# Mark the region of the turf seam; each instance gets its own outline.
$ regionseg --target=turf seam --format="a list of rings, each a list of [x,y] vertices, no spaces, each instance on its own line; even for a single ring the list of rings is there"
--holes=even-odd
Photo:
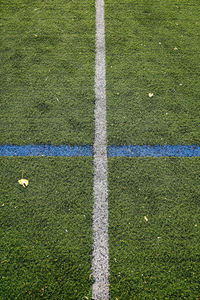
[[[108,239],[108,180],[107,159],[106,114],[106,77],[105,54],[105,36],[104,13],[104,0],[96,0],[95,6],[96,8],[96,33],[95,40],[96,38],[95,59],[95,107],[94,111],[95,127],[95,133],[93,149],[94,179],[94,183],[93,187],[94,195],[93,220],[93,248],[92,271],[94,282],[92,288],[92,299],[97,300],[105,300],[109,299],[109,262]]]

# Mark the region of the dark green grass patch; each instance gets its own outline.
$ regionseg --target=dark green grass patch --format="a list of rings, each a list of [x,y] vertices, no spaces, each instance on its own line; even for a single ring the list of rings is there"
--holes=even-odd
[[[114,158],[109,160],[109,235],[110,269],[110,287],[111,299],[127,300],[132,299],[197,299],[200,295],[200,207],[199,174],[200,160],[195,158],[186,158],[182,159],[168,158],[154,159]]]
[[[199,1],[195,0],[188,1],[156,0],[128,0],[120,1],[108,0],[105,7],[106,25],[107,71],[107,92],[108,140],[109,144],[196,144],[200,142],[198,129],[200,105],[199,97],[200,91],[199,79],[200,73],[200,53],[199,49],[200,39],[200,21],[199,16],[200,10]],[[149,97],[148,93],[153,93],[153,97]]]
[[[49,0],[25,1],[18,0],[10,1],[0,0],[1,19],[0,26],[1,35],[0,58],[0,80],[1,92],[0,105],[1,133],[0,144],[6,143],[11,144],[43,143],[62,144],[91,144],[93,139],[93,108],[94,96],[93,89],[94,67],[95,27],[94,23],[95,17],[94,3],[88,0],[80,1]]]
[[[88,158],[2,158],[1,162],[0,189],[0,233],[1,237],[0,252],[0,299],[84,299],[91,296],[91,282],[90,278],[92,243],[92,206],[93,200],[92,193],[92,160]],[[25,177],[30,181],[27,189],[17,183],[23,168]]]

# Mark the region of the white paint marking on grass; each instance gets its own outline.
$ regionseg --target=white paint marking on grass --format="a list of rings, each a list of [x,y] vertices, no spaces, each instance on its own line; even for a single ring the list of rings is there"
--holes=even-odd
[[[105,58],[105,37],[104,14],[104,0],[96,0],[96,47],[95,70],[95,109],[94,113],[95,119],[95,128],[94,151],[94,197],[93,220],[93,242],[94,242],[92,267],[94,283],[92,290],[92,299],[99,300],[109,300],[109,263],[108,240],[108,204],[107,200],[108,196],[107,165],[107,154],[106,131],[106,81]]]

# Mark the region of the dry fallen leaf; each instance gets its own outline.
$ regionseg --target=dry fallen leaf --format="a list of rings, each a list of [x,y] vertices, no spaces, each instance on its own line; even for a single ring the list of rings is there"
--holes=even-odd
[[[27,179],[23,179],[23,178],[19,180],[18,179],[18,183],[24,187],[24,188],[28,186],[29,182]]]
[[[153,97],[154,94],[153,93],[149,93],[148,95],[150,98]]]
[[[176,47],[175,46],[174,51],[177,51],[179,49]]]
[[[144,215],[144,219],[147,223],[148,219],[146,216],[145,217]]]

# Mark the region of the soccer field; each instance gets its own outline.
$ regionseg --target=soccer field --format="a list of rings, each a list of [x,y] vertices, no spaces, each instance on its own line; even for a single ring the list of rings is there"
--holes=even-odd
[[[199,113],[200,37],[200,3],[196,0],[154,0],[92,1],[62,0],[10,1],[0,0],[1,19],[0,24],[0,57],[1,61],[0,76],[1,95],[0,100],[1,133],[0,138],[0,232],[1,236],[0,255],[0,299],[80,299],[84,300],[179,299],[200,299],[200,195],[199,191],[200,147]],[[105,256],[108,261],[109,280],[106,284],[109,291],[109,296],[104,293],[104,281],[100,281],[102,296],[95,296],[95,263],[99,264],[96,270],[104,270],[102,254],[94,260],[94,245],[105,245]],[[101,10],[104,1],[105,49],[97,40],[103,41],[102,26],[98,37],[98,27],[103,23],[96,18],[98,2]],[[100,105],[100,115],[106,115],[106,125],[96,112],[97,89],[106,102],[106,110]],[[27,187],[20,186],[18,182],[22,177],[30,180]],[[106,86],[103,82],[103,54],[105,54]],[[105,193],[105,205],[94,211]],[[102,182],[95,186],[99,166]],[[105,149],[101,147],[101,132],[105,135]],[[100,230],[105,232],[99,238],[100,242],[94,240]],[[99,216],[100,227],[94,225]],[[108,248],[104,239],[108,232]],[[101,60],[97,60],[99,50]],[[105,96],[102,87],[107,91]]]

